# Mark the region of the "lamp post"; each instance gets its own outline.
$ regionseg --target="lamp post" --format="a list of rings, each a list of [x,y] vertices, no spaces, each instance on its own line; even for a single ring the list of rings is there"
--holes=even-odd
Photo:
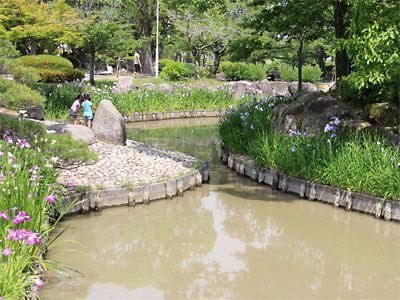
[[[159,56],[159,0],[157,0],[157,9],[156,26],[156,59],[155,74],[156,78],[158,78],[158,74]]]

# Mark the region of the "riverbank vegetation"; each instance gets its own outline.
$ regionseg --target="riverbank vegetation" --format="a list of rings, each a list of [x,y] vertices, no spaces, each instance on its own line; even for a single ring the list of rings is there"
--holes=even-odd
[[[116,93],[115,86],[112,81],[99,81],[96,87],[81,82],[41,85],[37,86],[38,91],[46,98],[44,105],[46,110],[47,118],[52,119],[67,119],[71,101],[77,93],[89,92],[96,107],[102,99],[111,100],[114,105],[120,113],[124,115],[138,113],[175,111],[196,110],[218,110],[225,109],[231,105],[236,105],[244,99],[235,99],[230,92],[228,86],[223,84],[215,85],[206,82],[195,85],[180,84],[176,83],[172,85],[173,91],[170,92],[153,89],[145,89],[124,93]]]
[[[87,144],[77,142],[67,135],[56,135],[46,132],[45,127],[39,124],[24,120],[0,115],[0,129],[4,134],[0,143],[0,253],[0,299],[21,299],[31,294],[36,294],[43,284],[38,269],[59,268],[54,263],[45,260],[43,255],[52,242],[48,240],[48,236],[55,226],[58,220],[54,218],[55,209],[61,210],[59,195],[61,195],[67,187],[62,187],[56,184],[57,168],[76,160],[83,162],[95,161],[97,157],[87,149]]]
[[[219,124],[219,135],[226,148],[233,152],[251,156],[257,165],[284,172],[290,175],[321,183],[340,187],[354,191],[396,200],[400,200],[400,154],[399,149],[385,141],[384,136],[368,131],[362,131],[356,132],[337,129],[340,125],[340,120],[334,117],[330,123],[320,128],[316,128],[314,132],[291,132],[287,135],[282,135],[273,130],[270,123],[271,115],[271,108],[283,100],[271,98],[264,100],[254,100],[248,103],[241,103],[238,108],[232,107]]]

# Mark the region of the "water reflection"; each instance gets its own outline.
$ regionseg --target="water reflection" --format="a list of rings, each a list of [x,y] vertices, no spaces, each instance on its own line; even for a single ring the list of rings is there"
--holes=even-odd
[[[87,244],[86,249],[72,244],[60,244],[49,252],[49,258],[79,270],[84,276],[71,273],[69,279],[53,273],[49,284],[42,288],[41,299],[232,299],[298,298],[306,299],[361,298],[400,299],[400,225],[376,220],[369,216],[346,212],[321,203],[305,201],[288,194],[282,194],[238,176],[219,163],[217,149],[212,142],[217,136],[209,137],[216,128],[206,126],[201,128],[186,128],[181,132],[191,132],[186,138],[182,133],[169,130],[155,131],[141,138],[156,140],[159,146],[178,145],[212,161],[211,183],[175,199],[152,202],[149,206],[123,207],[103,210],[99,213],[76,217],[62,223],[70,223],[71,227],[62,238],[66,240],[76,240]],[[71,249],[87,251],[89,256],[74,252],[64,252]],[[189,144],[200,140],[204,141],[190,150]],[[173,140],[171,136],[181,136]]]

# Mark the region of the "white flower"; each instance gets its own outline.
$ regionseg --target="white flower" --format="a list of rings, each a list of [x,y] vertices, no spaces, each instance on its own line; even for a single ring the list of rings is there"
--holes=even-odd
[[[53,134],[57,132],[54,130],[46,130],[47,135],[48,134]]]

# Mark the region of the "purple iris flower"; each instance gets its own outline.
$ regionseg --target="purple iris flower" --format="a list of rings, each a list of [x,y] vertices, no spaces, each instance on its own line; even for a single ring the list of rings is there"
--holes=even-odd
[[[56,196],[52,195],[47,195],[45,198],[44,202],[50,201],[48,202],[52,203],[55,203],[56,199]]]
[[[290,150],[291,152],[295,152],[296,148],[297,147],[291,147]]]
[[[30,230],[26,235],[25,237],[26,239],[26,244],[31,245],[33,245],[37,243],[38,244],[40,244],[40,239],[38,237],[38,233],[34,233]]]
[[[391,161],[393,161],[397,158],[395,156],[392,156]]]
[[[0,211],[0,219],[3,218],[7,221],[9,220],[9,217],[7,216],[8,210],[5,210],[2,214]]]
[[[15,250],[10,250],[9,246],[8,248],[7,246],[4,250],[4,251],[1,252],[2,255],[7,256],[8,256],[15,252]]]

